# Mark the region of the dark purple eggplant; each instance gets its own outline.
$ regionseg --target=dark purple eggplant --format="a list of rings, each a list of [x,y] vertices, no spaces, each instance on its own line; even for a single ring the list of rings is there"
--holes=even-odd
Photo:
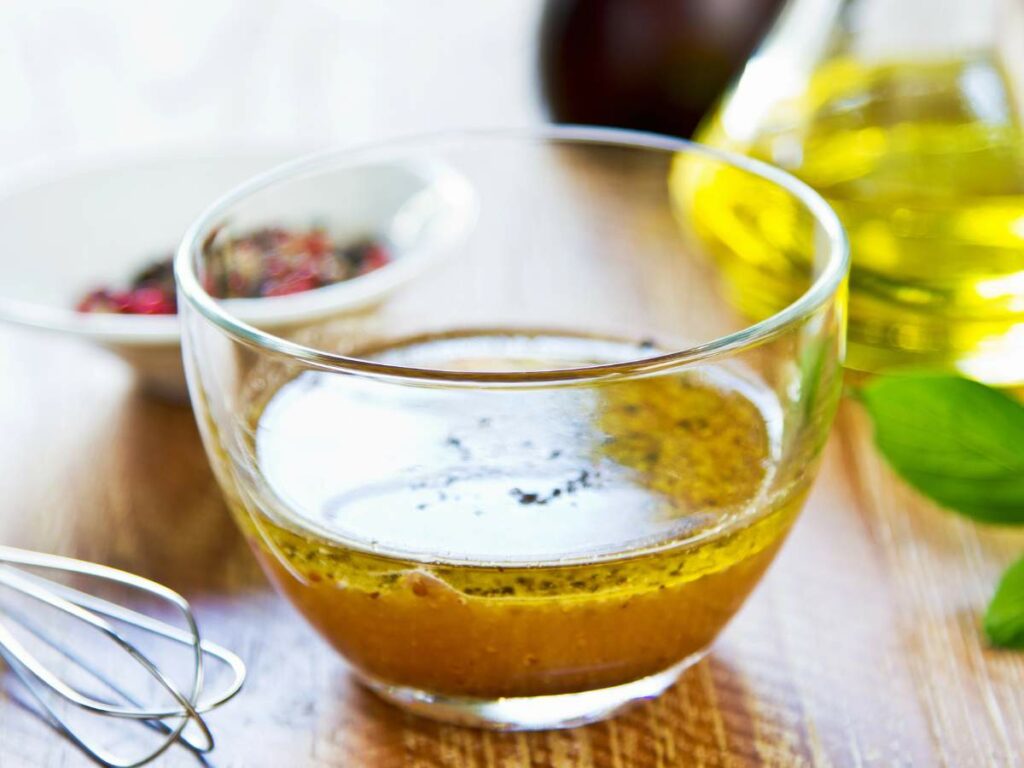
[[[554,121],[626,127],[686,137],[691,135],[698,123],[743,66],[771,24],[782,4],[781,0],[548,0],[541,25],[540,66],[543,93]]]

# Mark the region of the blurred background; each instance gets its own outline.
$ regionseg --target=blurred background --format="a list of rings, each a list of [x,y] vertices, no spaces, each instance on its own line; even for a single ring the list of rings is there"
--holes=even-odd
[[[490,0],[486,4],[459,0],[366,2],[357,0],[189,0],[171,3],[140,3],[129,0],[33,0],[0,5],[0,85],[5,99],[0,125],[0,168],[58,155],[114,152],[154,146],[229,143],[233,145],[336,145],[450,127],[524,125],[546,119],[631,126],[685,135],[749,54],[779,4],[776,0],[692,0],[688,2],[597,0]]]
[[[0,220],[12,249],[83,255],[60,266],[65,288],[53,291],[51,274],[22,268],[0,295],[0,315],[44,327],[80,330],[81,323],[64,315],[86,289],[128,274],[143,252],[167,252],[199,210],[237,182],[294,155],[438,130],[522,126],[548,121],[625,127],[696,139],[780,166],[814,187],[839,213],[852,243],[849,367],[872,372],[896,367],[949,368],[1000,386],[1024,382],[1024,2],[1018,0],[443,0],[427,3],[410,0],[218,0],[147,4],[120,0],[21,0],[0,6],[0,82],[5,104],[0,123],[0,196],[40,170],[52,174],[104,164],[111,172],[63,189],[66,206],[52,215],[66,221],[77,215],[91,242],[41,240],[39,203],[55,199],[57,187],[39,194],[29,208],[0,204]],[[746,286],[799,286],[811,266],[780,249],[772,255],[748,252],[732,260]],[[759,299],[774,312],[793,299],[789,289]],[[121,215],[114,182],[128,190],[130,213]],[[140,172],[147,159],[161,159],[160,178]],[[149,206],[150,219],[140,189],[169,192]],[[79,210],[84,190],[95,191],[94,211]],[[130,220],[136,235],[104,222],[112,211],[115,225]],[[202,164],[203,174],[184,170],[189,159]],[[728,200],[740,199],[744,190],[726,189]]]
[[[57,155],[103,153],[170,145],[336,145],[453,126],[526,124],[542,118],[536,83],[536,29],[542,8],[536,0],[492,0],[484,4],[460,0],[368,2],[353,0],[196,0],[142,4],[131,0],[33,0],[0,4],[0,89],[5,95],[0,126],[0,165],[4,168]]]

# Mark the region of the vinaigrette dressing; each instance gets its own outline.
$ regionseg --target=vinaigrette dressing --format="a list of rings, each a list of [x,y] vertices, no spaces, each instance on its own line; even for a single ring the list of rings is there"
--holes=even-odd
[[[771,560],[804,500],[807,481],[776,482],[782,415],[772,392],[752,377],[710,365],[696,371],[600,384],[456,391],[368,382],[356,377],[308,371],[278,384],[256,404],[245,458],[250,471],[239,474],[231,503],[264,568],[304,615],[361,673],[377,681],[451,695],[476,697],[531,696],[610,687],[661,672],[703,651],[742,603]],[[590,365],[644,356],[632,345],[589,338],[482,333],[411,341],[361,355],[400,365],[447,369],[525,371]]]

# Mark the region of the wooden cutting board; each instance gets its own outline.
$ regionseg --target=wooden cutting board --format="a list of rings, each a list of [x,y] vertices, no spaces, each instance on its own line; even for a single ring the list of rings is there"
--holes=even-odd
[[[205,636],[237,650],[249,664],[250,680],[239,698],[209,717],[219,744],[209,764],[224,768],[441,766],[518,768],[522,766],[1011,766],[1024,764],[1024,655],[986,649],[978,618],[1003,568],[1024,550],[1024,533],[976,526],[921,501],[886,469],[871,446],[869,425],[855,404],[844,404],[815,492],[778,561],[711,654],[666,695],[607,723],[561,732],[503,736],[438,725],[395,711],[354,684],[336,655],[270,590],[229,519],[209,470],[188,408],[147,399],[134,391],[128,371],[104,353],[59,337],[0,328],[0,542],[77,556],[138,572],[182,591],[195,606]],[[6,768],[89,765],[84,758],[17,702],[23,695],[6,675],[0,702],[0,764]],[[195,758],[176,747],[157,766],[196,766]]]

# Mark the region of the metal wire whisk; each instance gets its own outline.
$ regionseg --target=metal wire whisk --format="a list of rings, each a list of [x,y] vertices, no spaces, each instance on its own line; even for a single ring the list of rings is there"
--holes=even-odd
[[[223,647],[201,639],[195,618],[187,601],[177,593],[157,583],[117,569],[65,557],[34,552],[0,545],[0,584],[62,612],[92,627],[122,649],[173,701],[161,707],[146,706],[99,672],[78,654],[44,632],[27,617],[0,609],[0,656],[32,694],[50,723],[97,763],[110,768],[133,768],[152,761],[177,741],[198,754],[212,751],[215,741],[201,715],[231,699],[242,688],[246,669],[240,658]],[[102,716],[138,721],[161,734],[152,748],[128,758],[112,754],[75,730],[52,703],[54,695],[82,710]],[[174,607],[183,617],[187,631],[126,607],[24,570],[25,566],[100,579],[131,587]],[[134,627],[191,648],[192,665],[188,693],[184,692],[135,645],[126,639],[114,622]],[[76,667],[78,671],[103,686],[109,695],[90,694],[73,685],[45,665],[12,633],[9,622],[14,622]],[[207,655],[228,667],[231,673],[231,682],[215,695],[204,697],[204,660]],[[195,735],[184,733],[190,723],[194,725]]]

